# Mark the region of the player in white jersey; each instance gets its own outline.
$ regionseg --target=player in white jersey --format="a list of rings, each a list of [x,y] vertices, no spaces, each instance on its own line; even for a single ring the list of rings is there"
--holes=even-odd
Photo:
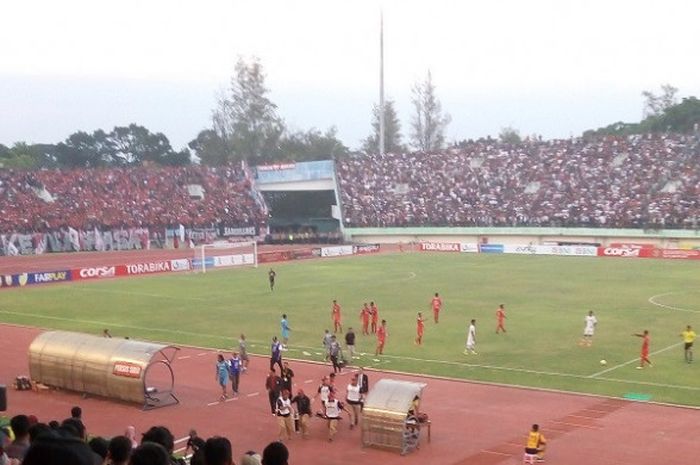
[[[475,326],[476,320],[472,319],[469,326],[468,331],[466,346],[464,353],[466,355],[472,354],[477,355],[475,348],[476,342],[476,328]]]
[[[578,345],[590,347],[592,344],[596,326],[597,324],[597,319],[594,315],[594,311],[589,311],[588,315],[584,318],[585,326],[582,338]]]

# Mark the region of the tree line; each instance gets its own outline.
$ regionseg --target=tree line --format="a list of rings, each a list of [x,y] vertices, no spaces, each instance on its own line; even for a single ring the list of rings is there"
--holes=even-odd
[[[279,114],[277,105],[270,99],[262,65],[256,57],[248,61],[238,59],[228,88],[219,96],[212,112],[211,125],[203,130],[181,150],[175,151],[166,136],[136,124],[115,127],[109,132],[99,129],[91,133],[79,131],[57,144],[27,144],[19,141],[10,148],[0,144],[0,168],[80,168],[109,166],[117,167],[152,163],[162,165],[184,165],[198,161],[204,164],[215,166],[245,160],[252,164],[262,164],[280,161],[308,161],[340,157],[350,154],[350,150],[338,137],[335,125],[323,130],[315,129],[291,131]],[[442,108],[430,70],[426,77],[413,85],[411,102],[413,107],[409,135],[405,142],[393,99],[386,99],[383,109],[385,126],[385,152],[415,151],[428,152],[442,149],[446,144],[445,132],[451,118]],[[583,137],[594,137],[668,131],[685,132],[695,130],[700,118],[700,100],[692,96],[678,101],[676,88],[666,83],[658,94],[648,91],[642,93],[644,100],[644,118],[638,123],[615,123],[599,129],[585,131]],[[367,153],[378,153],[381,109],[376,103],[372,109],[370,134],[362,141],[360,150]],[[515,144],[521,142],[519,130],[505,126],[498,135],[502,141]],[[461,146],[464,141],[451,144]]]
[[[196,161],[213,166],[245,160],[255,165],[279,161],[307,161],[333,158],[349,154],[350,150],[338,137],[336,127],[332,126],[326,129],[290,130],[278,113],[278,107],[270,98],[262,65],[256,57],[248,61],[239,58],[227,89],[218,99],[212,112],[211,125],[203,130],[181,150],[175,151],[166,136],[136,124],[115,127],[108,132],[100,128],[92,132],[78,131],[57,144],[28,144],[19,142],[10,147],[0,144],[0,166],[8,168],[81,168],[111,166],[115,167],[153,163],[161,165],[184,165]],[[427,151],[441,149],[445,141],[444,131],[450,117],[443,113],[429,72],[426,79],[413,87],[413,103],[417,113],[412,121],[411,144],[417,150]],[[386,122],[386,151],[408,150],[402,139],[400,122],[396,114],[393,101],[389,100],[383,105]],[[372,132],[362,143],[361,150],[369,152],[378,151],[380,109],[375,104],[372,116]]]

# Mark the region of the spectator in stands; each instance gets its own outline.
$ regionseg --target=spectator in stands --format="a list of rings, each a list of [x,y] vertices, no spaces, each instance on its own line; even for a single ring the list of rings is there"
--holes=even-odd
[[[173,457],[174,443],[174,438],[169,429],[163,426],[152,426],[142,437],[142,443],[147,442],[153,442],[159,444],[164,447],[168,454],[170,463],[172,465],[184,465],[185,462],[182,459]]]
[[[281,442],[273,442],[267,445],[263,451],[262,460],[262,465],[288,465],[289,453],[287,447]]]
[[[172,463],[169,458],[169,454],[161,444],[147,441],[144,441],[140,446],[133,450],[129,461],[129,465],[171,465]]]
[[[257,453],[253,451],[247,451],[241,458],[239,465],[261,465],[261,456]]]
[[[106,459],[108,454],[109,442],[105,439],[101,437],[94,437],[89,440],[88,444],[94,455],[95,453],[96,463],[100,464],[104,463]]]
[[[95,462],[93,453],[86,443],[78,438],[60,435],[57,431],[42,435],[32,444],[22,462],[22,465],[94,465]]]
[[[7,446],[6,452],[8,457],[20,460],[23,460],[30,446],[29,428],[30,428],[29,418],[25,415],[20,414],[11,418],[10,425],[15,438],[9,446]]]
[[[212,437],[207,440],[204,447],[204,452],[205,460],[207,465],[234,465],[233,458],[232,447],[230,442],[227,438],[221,437]]]
[[[132,450],[132,440],[125,436],[115,436],[109,441],[108,448],[108,460],[110,465],[125,465],[128,463]]]

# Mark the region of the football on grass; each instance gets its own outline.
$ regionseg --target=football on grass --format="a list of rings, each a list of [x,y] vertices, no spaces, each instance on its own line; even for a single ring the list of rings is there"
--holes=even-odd
[[[603,360],[600,360],[600,365],[603,366],[607,365],[607,361],[605,359],[601,359]]]

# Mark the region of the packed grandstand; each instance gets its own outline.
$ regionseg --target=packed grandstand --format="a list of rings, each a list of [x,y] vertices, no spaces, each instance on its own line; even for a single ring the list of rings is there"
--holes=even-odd
[[[344,225],[353,227],[430,226],[539,226],[672,229],[697,227],[700,216],[700,140],[696,135],[658,134],[593,139],[531,140],[515,145],[484,138],[435,153],[360,154],[336,160],[335,169]],[[240,228],[241,232],[264,229],[268,210],[249,170],[244,166],[211,167],[194,165],[179,167],[148,166],[75,170],[0,170],[0,229],[6,254],[13,235],[75,231],[77,244],[89,232],[138,227],[152,238],[167,228]]]

